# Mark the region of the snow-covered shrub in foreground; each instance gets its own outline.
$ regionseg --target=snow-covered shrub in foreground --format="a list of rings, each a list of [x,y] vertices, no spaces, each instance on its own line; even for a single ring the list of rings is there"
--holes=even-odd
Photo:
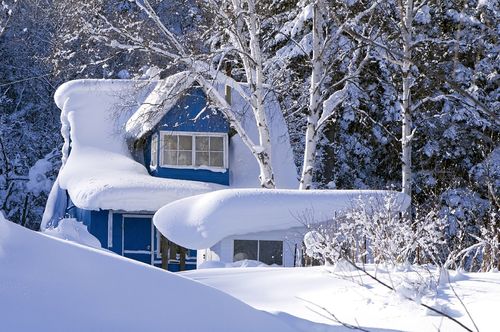
[[[399,213],[396,207],[394,197],[388,196],[375,196],[368,200],[354,200],[351,209],[335,216],[329,222],[314,227],[305,235],[304,240],[307,255],[323,263],[333,264],[343,257],[357,263],[384,263],[394,265],[405,262],[416,263],[428,262],[441,265],[444,259],[440,254],[444,239],[445,220],[431,210],[424,213],[417,213],[416,217],[411,219]]]
[[[459,268],[471,271],[485,271],[496,270],[500,268],[500,220],[498,212],[499,206],[497,195],[495,191],[491,189],[489,198],[485,199],[474,192],[465,188],[460,188],[456,189],[449,189],[440,195],[441,203],[439,214],[447,220],[447,225],[446,239],[447,243],[446,252],[447,257],[445,265],[451,268]]]

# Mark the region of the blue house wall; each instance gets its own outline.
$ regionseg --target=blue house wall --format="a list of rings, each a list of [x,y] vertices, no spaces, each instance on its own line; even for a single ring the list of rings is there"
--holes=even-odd
[[[87,226],[88,231],[100,241],[102,247],[114,252],[119,255],[124,255],[123,241],[124,237],[123,228],[124,222],[124,218],[135,219],[137,223],[147,221],[152,224],[152,214],[121,212],[111,211],[111,219],[110,216],[110,210],[100,210],[96,211],[81,209],[71,204],[66,211],[70,216],[82,222]],[[153,265],[161,268],[161,260],[159,244],[157,240],[157,231],[154,227],[154,235],[151,248],[153,257]],[[187,249],[186,270],[196,269],[196,250]],[[168,263],[168,270],[172,272],[176,272],[180,270],[180,264],[178,260],[174,259],[170,259]],[[131,233],[129,235],[133,242],[141,242],[143,235]],[[124,254],[129,258],[138,260],[151,265],[150,257],[146,259]],[[109,228],[108,221],[112,222],[111,231]],[[111,234],[111,241],[107,238]],[[151,227],[149,223],[147,227]]]
[[[186,95],[179,99],[175,106],[167,112],[147,138],[146,145],[144,151],[144,160],[150,174],[157,177],[208,182],[225,185],[229,185],[229,168],[216,171],[202,168],[183,168],[163,167],[159,164],[154,168],[150,167],[151,159],[151,142],[152,136],[156,134],[159,136],[161,131],[173,132],[208,133],[220,133],[227,134],[229,131],[229,124],[221,112],[214,109],[208,108],[208,105],[206,96],[201,88],[192,88]],[[158,139],[157,160],[160,160],[160,139]]]

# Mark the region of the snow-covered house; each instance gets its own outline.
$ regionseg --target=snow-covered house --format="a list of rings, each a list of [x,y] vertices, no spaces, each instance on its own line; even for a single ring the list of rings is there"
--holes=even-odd
[[[102,247],[121,255],[151,264],[161,264],[161,236],[152,223],[152,215],[164,205],[180,199],[221,189],[259,187],[257,163],[238,135],[232,132],[224,116],[215,109],[208,107],[207,96],[194,80],[184,75],[177,74],[157,83],[129,80],[77,80],[63,84],[55,94],[55,102],[61,110],[62,132],[65,141],[61,168],[48,200],[41,227],[45,229],[56,226],[61,217],[68,215],[82,221],[100,242]],[[297,176],[285,123],[278,105],[269,94],[266,107],[271,127],[275,180],[278,188],[297,188]],[[248,134],[257,141],[257,129],[248,104],[234,92],[231,97],[232,107]],[[169,251],[170,257],[168,269],[179,270],[179,253]],[[189,251],[186,268],[195,267],[195,251]]]

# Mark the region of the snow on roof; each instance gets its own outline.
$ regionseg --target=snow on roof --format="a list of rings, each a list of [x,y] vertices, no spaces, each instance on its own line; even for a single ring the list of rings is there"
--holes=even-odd
[[[131,137],[139,138],[151,131],[167,112],[175,105],[182,95],[182,93],[194,83],[193,77],[187,72],[180,72],[169,77],[164,80],[158,82],[153,90],[144,101],[137,111],[131,117],[126,124],[127,135]]]
[[[145,167],[133,159],[126,142],[124,127],[125,123],[141,104],[151,89],[151,85],[146,82],[123,80],[80,80],[67,83],[58,88],[55,98],[57,105],[61,107],[63,127],[69,128],[69,138],[71,142],[71,152],[59,173],[58,180],[60,187],[67,190],[74,204],[78,207],[91,210],[104,209],[112,209],[132,211],[154,211],[168,202],[184,197],[223,188],[219,185],[199,182],[157,178],[150,176]]]
[[[165,237],[182,246],[194,249],[200,249],[209,248],[225,237],[264,231],[281,230],[303,226],[307,223],[313,223],[324,222],[331,219],[335,214],[354,207],[361,201],[371,205],[384,203],[384,197],[389,197],[394,203],[393,207],[395,211],[403,211],[408,208],[410,201],[409,196],[398,192],[379,190],[310,190],[306,191],[296,190],[241,189],[222,190],[201,195],[189,197],[169,204],[157,211],[153,218],[154,224]]]
[[[55,95],[55,102],[61,110],[62,133],[65,140],[63,151],[63,164],[56,183],[58,190],[52,190],[50,195],[60,195],[66,189],[72,201],[77,207],[90,210],[111,209],[130,211],[155,211],[164,205],[178,199],[215,190],[227,188],[227,186],[194,181],[158,178],[150,176],[144,166],[133,159],[127,143],[130,133],[126,131],[126,127],[138,133],[151,129],[149,125],[140,126],[140,116],[134,114],[152,111],[150,102],[157,103],[160,98],[159,94],[174,88],[176,82],[182,85],[175,88],[179,90],[192,82],[182,72],[162,82],[156,82],[125,80],[79,80],[68,82],[59,87]],[[271,126],[276,184],[282,188],[294,188],[298,186],[297,176],[285,123],[278,105],[274,102],[267,105],[271,118]],[[259,187],[258,174],[258,164],[239,136],[235,135],[231,139],[229,153],[230,187]],[[243,126],[255,141],[258,137],[256,126],[251,113],[240,99],[236,98],[238,110],[242,115]],[[54,207],[48,206],[44,215],[45,225],[52,217],[59,199],[50,196],[49,202],[53,202]],[[153,118],[159,120],[164,113]]]

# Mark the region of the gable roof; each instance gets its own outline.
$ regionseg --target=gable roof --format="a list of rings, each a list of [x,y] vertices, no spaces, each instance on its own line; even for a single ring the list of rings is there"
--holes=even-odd
[[[156,211],[162,206],[178,199],[229,187],[210,183],[160,178],[150,176],[145,167],[133,158],[126,141],[133,134],[140,135],[150,131],[155,122],[143,124],[140,119],[146,114],[157,120],[161,119],[161,114],[154,114],[158,109],[157,105],[164,91],[182,90],[190,80],[179,74],[160,82],[153,82],[130,80],[79,80],[68,82],[59,87],[55,96],[56,103],[61,110],[62,134],[65,141],[63,149],[63,163],[47,204],[41,227],[56,222],[63,212],[64,199],[62,195],[66,189],[72,201],[77,207],[88,210],[109,209],[131,211]],[[273,164],[277,186],[283,188],[296,188],[298,184],[295,165],[285,123],[278,104],[270,102],[267,108],[270,115],[271,131],[274,157]],[[229,150],[230,176],[230,188],[259,187],[258,175],[259,171],[258,164],[239,136],[235,134],[231,139]],[[242,101],[234,97],[244,128],[256,142],[259,135],[251,113]],[[167,112],[173,101],[170,100],[160,112]]]

